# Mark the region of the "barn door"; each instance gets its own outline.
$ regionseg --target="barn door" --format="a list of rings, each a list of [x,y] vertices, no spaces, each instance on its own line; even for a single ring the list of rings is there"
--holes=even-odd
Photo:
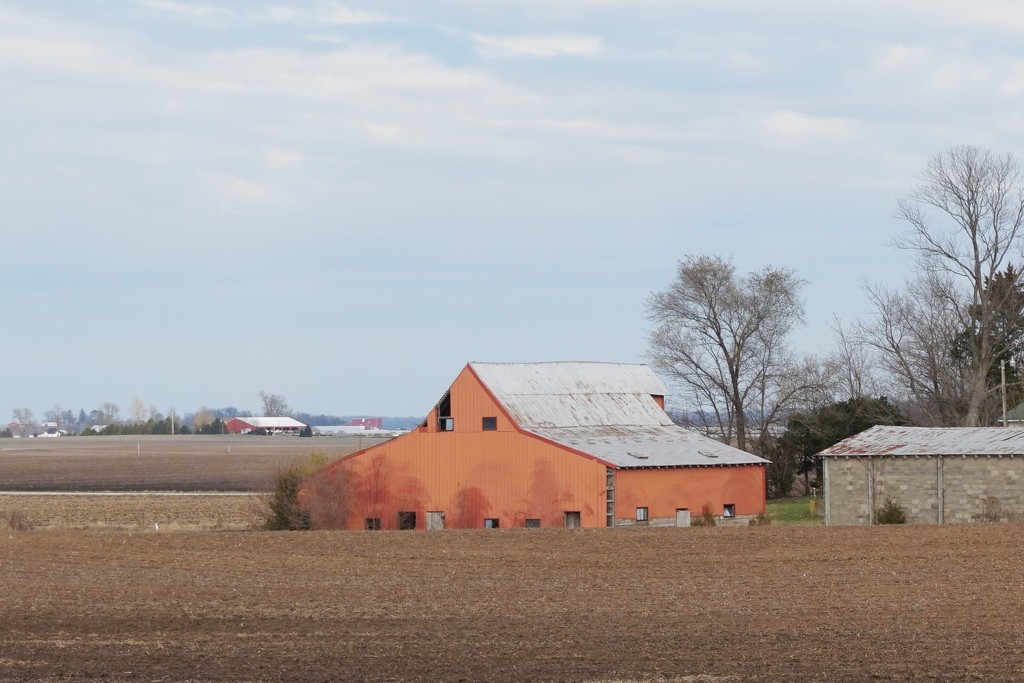
[[[564,528],[580,528],[581,524],[580,511],[566,511],[564,514]]]
[[[690,513],[687,508],[676,509],[676,527],[691,527]]]
[[[433,512],[427,511],[427,531],[436,530],[440,530],[444,529],[445,512],[441,511],[435,511]]]

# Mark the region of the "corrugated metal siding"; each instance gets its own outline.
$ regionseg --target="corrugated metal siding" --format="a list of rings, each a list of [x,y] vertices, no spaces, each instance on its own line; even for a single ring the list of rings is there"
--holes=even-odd
[[[725,503],[736,504],[736,515],[757,515],[765,512],[765,469],[761,465],[711,469],[620,470],[617,477],[616,496],[616,518],[621,519],[633,519],[637,507],[648,507],[651,519],[674,517],[677,509],[687,508],[693,517],[699,517],[706,508],[714,515],[721,517]]]
[[[819,455],[832,456],[897,455],[901,456],[930,455],[1015,455],[1024,454],[1024,430],[997,427],[961,428],[941,428],[877,426],[842,441],[823,451]]]
[[[359,454],[336,462],[330,467],[343,497],[348,495],[351,504],[344,528],[360,529],[366,517],[379,517],[383,529],[396,529],[398,511],[416,511],[418,528],[424,528],[427,511],[444,511],[447,528],[482,528],[485,518],[498,518],[502,527],[525,526],[525,519],[540,518],[544,527],[561,527],[563,511],[580,511],[583,526],[596,527],[605,525],[605,466],[597,461],[584,458],[516,432],[410,433]]]

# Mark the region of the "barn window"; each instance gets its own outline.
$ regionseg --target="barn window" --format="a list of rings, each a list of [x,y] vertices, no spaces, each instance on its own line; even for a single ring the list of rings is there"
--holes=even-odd
[[[500,524],[499,519],[495,518],[486,518],[484,521],[484,528],[492,529],[499,528]]]
[[[497,417],[482,417],[482,431],[497,431]]]
[[[649,512],[648,507],[636,507],[636,521],[641,522],[645,522],[649,520]]]
[[[538,518],[530,518],[525,520],[525,528],[541,528],[541,520]]]
[[[379,517],[369,517],[365,518],[365,522],[364,526],[365,530],[381,530],[381,522]]]
[[[411,511],[401,511],[397,513],[398,527],[399,530],[414,530],[416,527],[416,513]]]
[[[735,504],[728,503],[723,505],[723,518],[731,518],[735,517]]]

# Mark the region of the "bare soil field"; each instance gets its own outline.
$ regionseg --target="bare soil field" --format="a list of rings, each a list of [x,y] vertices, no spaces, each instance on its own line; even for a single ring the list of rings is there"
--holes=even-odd
[[[322,452],[331,460],[382,440],[356,437],[316,437],[227,435],[215,436],[184,435],[180,436],[99,436],[44,439],[0,439],[0,491],[266,491],[278,471],[316,451]]]
[[[1024,681],[1024,527],[1015,523],[966,526],[838,528],[801,527],[403,532],[216,533],[4,532],[0,540],[0,681],[80,681],[287,680],[342,681]]]

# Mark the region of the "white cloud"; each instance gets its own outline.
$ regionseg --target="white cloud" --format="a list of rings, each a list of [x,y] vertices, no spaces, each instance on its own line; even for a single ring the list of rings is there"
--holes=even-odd
[[[927,64],[931,57],[930,51],[924,46],[900,44],[885,45],[877,51],[872,62],[877,69],[888,71],[905,71],[919,68]]]
[[[299,9],[294,7],[274,5],[252,13],[250,17],[261,20],[279,23],[315,23],[331,25],[354,25],[392,21],[393,17],[378,13],[352,9],[342,4],[335,2],[323,2],[311,8]]]
[[[545,58],[565,56],[584,57],[594,56],[604,51],[605,47],[602,38],[595,36],[567,33],[554,33],[541,35],[513,35],[501,36],[495,35],[473,34],[473,38],[478,54],[486,58],[525,57]]]
[[[134,0],[135,4],[159,11],[175,14],[191,19],[202,20],[228,15],[227,10],[209,4],[182,2],[171,0]]]
[[[283,167],[292,166],[302,161],[302,155],[296,152],[282,149],[271,148],[265,150],[264,154],[267,164],[273,167]]]
[[[499,129],[515,129],[584,136],[609,138],[616,137],[625,137],[630,134],[622,128],[603,121],[574,119],[558,119],[544,118],[522,119],[510,119],[471,117],[465,117],[468,122],[480,124]]]
[[[393,125],[370,123],[364,123],[363,128],[369,137],[375,141],[389,144],[398,142],[402,134],[401,128]]]
[[[849,119],[834,117],[825,117],[815,116],[794,111],[782,111],[766,117],[763,121],[763,127],[771,134],[796,142],[839,141],[849,137],[855,131],[855,123]]]
[[[210,178],[210,185],[215,192],[228,199],[251,203],[261,203],[273,198],[273,193],[270,188],[258,182],[237,176],[227,175],[220,175]]]

